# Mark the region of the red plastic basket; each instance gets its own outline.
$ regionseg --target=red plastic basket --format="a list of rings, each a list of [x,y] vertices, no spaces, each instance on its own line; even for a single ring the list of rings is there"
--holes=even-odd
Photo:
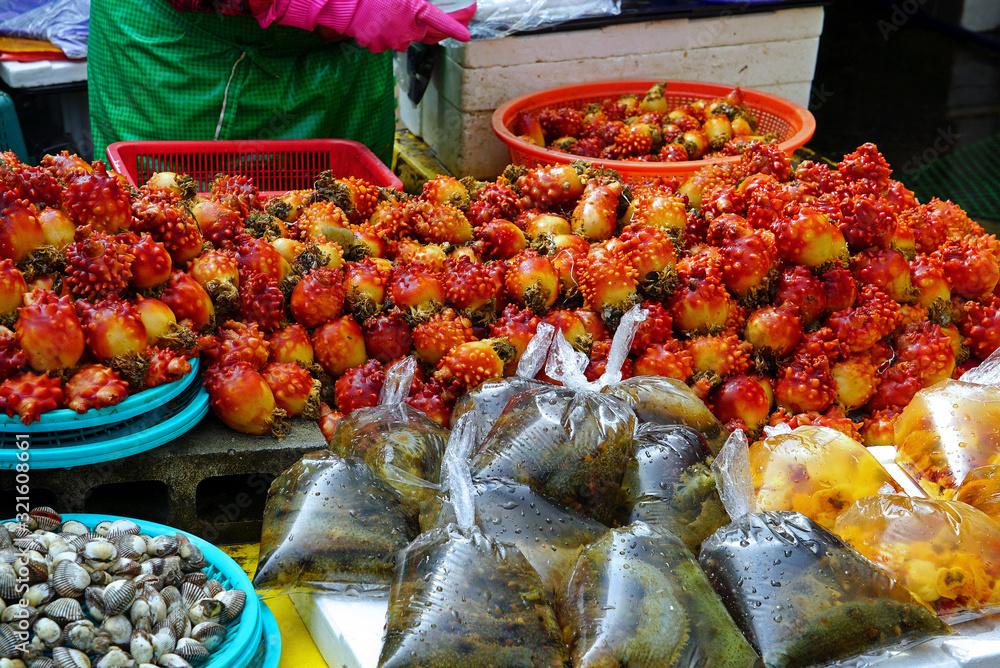
[[[215,175],[221,173],[251,176],[262,195],[269,196],[293,190],[311,188],[317,174],[329,169],[338,177],[358,177],[377,185],[402,190],[402,182],[364,145],[354,141],[341,139],[305,139],[299,140],[146,141],[129,141],[113,143],[107,147],[107,156],[112,167],[124,175],[133,186],[143,185],[155,172],[170,171],[189,175],[197,182],[199,191],[207,192]]]
[[[678,162],[643,162],[584,158],[565,152],[537,146],[521,139],[510,130],[511,125],[520,113],[535,111],[555,104],[580,103],[629,94],[643,95],[652,85],[662,82],[651,80],[626,80],[588,83],[548,89],[513,99],[497,109],[492,116],[493,131],[508,147],[513,163],[527,166],[552,163],[567,163],[582,160],[616,170],[626,181],[635,182],[658,176],[675,176],[683,178],[709,163],[736,162],[741,158],[737,156]],[[780,139],[779,147],[790,154],[807,143],[815,132],[815,119],[808,110],[776,96],[748,89],[742,89],[745,105],[755,114],[760,131],[776,133]],[[725,96],[734,86],[686,81],[668,81],[666,85],[665,97],[669,105],[675,106],[700,100]]]

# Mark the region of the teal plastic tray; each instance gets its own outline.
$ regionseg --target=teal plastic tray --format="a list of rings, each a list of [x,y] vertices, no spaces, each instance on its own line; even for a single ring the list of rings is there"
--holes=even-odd
[[[191,372],[178,380],[139,392],[128,397],[119,404],[99,409],[93,409],[81,414],[69,409],[60,409],[43,413],[37,421],[29,425],[22,424],[17,416],[0,415],[0,432],[28,434],[82,429],[107,426],[124,421],[162,406],[179,395],[193,383],[198,376],[199,358],[191,358]]]
[[[215,546],[196,536],[164,525],[133,518],[143,533],[151,536],[180,533],[188,537],[202,552],[209,565],[204,569],[209,577],[217,579],[227,589],[240,589],[246,592],[247,598],[243,613],[238,619],[227,625],[228,633],[225,641],[200,668],[246,668],[253,660],[260,645],[264,627],[263,607],[248,577],[235,561]],[[68,514],[62,516],[64,520],[76,520],[92,528],[101,521],[125,518],[92,514]],[[277,644],[280,655],[280,637]]]
[[[207,414],[209,406],[208,395],[200,381],[192,383],[174,398],[152,410],[128,419],[108,425],[44,433],[25,433],[30,440],[29,463],[33,469],[68,468],[115,460],[150,450],[178,438],[194,427]],[[0,433],[0,470],[14,468],[19,462],[16,432]]]

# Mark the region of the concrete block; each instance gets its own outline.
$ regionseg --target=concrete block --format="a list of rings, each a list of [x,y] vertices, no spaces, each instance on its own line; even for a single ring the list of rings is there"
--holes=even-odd
[[[823,10],[820,6],[747,14],[733,14],[701,19],[671,19],[612,25],[596,29],[508,37],[494,40],[480,40],[448,48],[448,55],[452,60],[466,68],[477,68],[592,58],[603,58],[705,47],[788,40],[819,36],[822,30]]]
[[[215,543],[255,542],[259,539],[264,499],[272,480],[307,452],[324,448],[327,444],[313,421],[294,420],[290,434],[281,440],[265,437],[255,437],[233,432],[209,414],[196,428],[171,443],[141,454],[115,461],[69,469],[31,470],[31,505],[49,505],[62,512],[90,512],[128,516],[163,523],[195,534]],[[14,483],[13,472],[3,472],[0,476],[0,499],[13,496]]]
[[[438,158],[452,174],[485,179],[496,177],[510,161],[507,147],[493,133],[491,123],[492,111],[462,112],[445,99],[438,97],[425,98],[421,104],[421,123],[424,141],[433,148]]]
[[[818,45],[817,36],[795,40],[680,50],[602,58],[586,58],[545,63],[532,63],[505,67],[467,68],[449,58],[444,59],[433,77],[425,97],[436,96],[444,98],[463,111],[493,110],[511,98],[547,88],[588,81],[627,79],[691,80],[717,82],[748,87],[756,87],[778,83],[811,80],[814,72]]]

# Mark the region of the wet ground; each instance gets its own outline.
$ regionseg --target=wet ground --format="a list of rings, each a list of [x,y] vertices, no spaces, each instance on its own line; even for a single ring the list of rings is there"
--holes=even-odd
[[[833,159],[865,141],[875,141],[901,177],[966,146],[1000,134],[1000,32],[970,33],[956,29],[958,2],[935,2],[931,0],[902,0],[883,2],[841,0],[828,5],[810,106],[817,119],[817,132],[809,147]]]

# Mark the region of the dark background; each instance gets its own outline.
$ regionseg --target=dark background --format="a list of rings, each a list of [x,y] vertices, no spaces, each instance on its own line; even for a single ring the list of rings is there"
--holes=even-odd
[[[1000,132],[1000,34],[994,33],[970,33],[957,28],[962,2],[839,0],[826,6],[824,31],[820,44],[811,108],[817,119],[817,131],[810,147],[835,159],[864,141],[875,141],[898,172],[906,173],[961,146],[981,141]],[[916,14],[907,14],[903,8],[920,6]]]

